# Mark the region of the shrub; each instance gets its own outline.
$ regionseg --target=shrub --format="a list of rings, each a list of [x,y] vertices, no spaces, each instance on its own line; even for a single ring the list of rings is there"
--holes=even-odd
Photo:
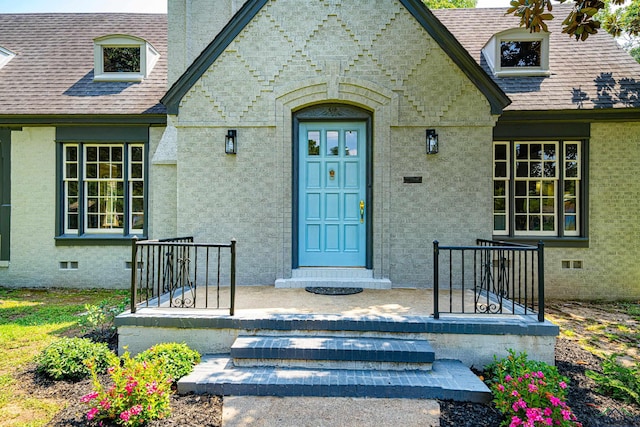
[[[164,418],[170,415],[170,398],[172,379],[164,369],[164,363],[160,360],[147,362],[132,359],[127,351],[120,359],[114,354],[107,372],[111,380],[109,387],[105,387],[100,381],[97,372],[92,365],[93,392],[82,397],[81,402],[91,406],[86,415],[88,420],[93,421],[105,420],[124,426],[143,426],[147,421]]]
[[[565,402],[566,400],[568,379],[559,374],[556,367],[537,361],[528,360],[526,353],[516,354],[513,350],[509,350],[509,357],[495,361],[485,369],[490,378],[488,382],[494,395],[494,402],[497,409],[503,413],[505,419],[501,425],[510,427],[525,426],[529,427],[548,426],[576,427],[581,425]]]
[[[80,323],[89,334],[98,335],[108,340],[116,334],[116,328],[114,322],[116,316],[125,311],[128,304],[128,300],[123,301],[113,306],[109,300],[103,300],[97,305],[85,304],[86,314],[81,318]]]
[[[136,360],[141,361],[152,361],[159,360],[164,363],[165,369],[175,382],[192,371],[194,366],[200,362],[200,354],[196,351],[190,348],[186,344],[170,343],[163,343],[152,347],[145,351],[140,353],[136,356]]]
[[[44,374],[55,380],[78,380],[89,376],[91,372],[85,363],[88,360],[92,360],[97,372],[105,372],[109,362],[109,357],[114,354],[109,350],[107,345],[103,343],[97,343],[85,338],[62,338],[52,343],[43,350],[36,358],[37,372]]]
[[[618,355],[614,354],[604,359],[602,363],[602,375],[593,371],[587,371],[586,375],[598,384],[598,391],[619,400],[629,403],[633,403],[640,404],[640,363],[635,363],[633,367],[625,367],[618,363],[616,359]]]

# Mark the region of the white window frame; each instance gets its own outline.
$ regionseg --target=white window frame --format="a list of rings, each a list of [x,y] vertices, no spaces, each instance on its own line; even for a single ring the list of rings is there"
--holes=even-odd
[[[584,142],[579,140],[559,140],[523,141],[519,140],[507,141],[494,141],[493,148],[493,189],[496,181],[506,181],[506,230],[492,230],[495,236],[523,237],[523,238],[536,236],[545,237],[580,237],[582,233],[583,209],[583,187],[582,171],[584,160],[582,151]],[[529,182],[540,182],[541,187],[548,181],[554,184],[553,205],[554,231],[545,231],[542,224],[540,230],[522,230],[516,230],[516,198],[515,187],[518,182],[524,182],[527,187],[527,196],[518,198],[527,200],[526,206],[529,206],[528,200],[533,197],[541,199],[540,212],[540,218],[542,222],[544,216],[543,205],[544,196],[541,189],[539,195],[529,195]],[[518,159],[516,155],[516,148],[518,144],[531,145],[529,144],[555,145],[555,176],[550,176],[532,177],[530,173],[530,168],[527,176],[518,177],[516,171],[518,161],[530,164],[539,160],[525,159]],[[506,145],[508,155],[507,166],[507,177],[501,176],[496,176],[496,158],[495,154],[497,145]],[[567,167],[569,162],[577,162],[576,177],[567,177]],[[564,195],[567,181],[575,181],[575,195]],[[566,230],[566,216],[575,216],[575,230]],[[567,148],[571,145],[575,145],[577,156],[576,160],[568,159]],[[569,200],[575,200],[575,212],[567,212],[565,202]],[[526,212],[527,224],[534,213]],[[494,203],[493,208],[493,218],[502,213],[496,213]],[[544,172],[544,160],[540,160],[542,167]],[[494,202],[497,196],[492,191]],[[547,215],[551,215],[550,211]]]
[[[508,235],[510,228],[510,216],[509,211],[510,199],[511,158],[510,143],[505,141],[495,141],[493,147],[493,203],[494,235]],[[503,159],[496,159],[496,146],[503,145],[504,146],[506,154],[506,176],[496,176],[496,161],[505,162]],[[505,198],[505,213],[495,213],[495,207],[496,199],[500,198]],[[495,196],[495,181],[504,181],[505,193],[503,196]],[[495,218],[498,216],[505,216],[505,230],[495,230]]]
[[[94,39],[94,81],[121,81],[134,82],[141,81],[148,77],[160,56],[157,50],[149,43],[143,39],[137,37],[125,35],[109,35]],[[130,47],[139,48],[140,52],[140,72],[108,72],[104,71],[104,48],[132,48]]]
[[[144,143],[89,143],[75,142],[73,143],[64,143],[62,147],[62,155],[63,211],[62,228],[65,235],[72,236],[95,235],[104,236],[119,236],[142,235],[144,231],[144,225],[147,220],[146,207],[146,155]],[[87,159],[86,152],[89,147],[120,147],[122,151],[122,178],[109,178],[109,181],[115,181],[122,182],[123,193],[122,197],[123,201],[122,226],[110,228],[90,228],[88,220],[88,186],[89,182],[99,182],[105,180],[101,178],[87,178]],[[133,199],[140,196],[134,196],[133,189],[134,182],[143,182],[143,209],[142,214],[144,218],[143,228],[132,229],[134,211],[132,213]],[[77,211],[72,213],[78,215],[78,228],[69,228],[69,202],[69,198],[77,198]],[[77,197],[70,197],[68,193],[69,182],[77,182],[78,192]],[[134,147],[140,148],[142,152],[142,160],[132,162],[131,153]],[[133,177],[131,165],[134,163],[142,165],[141,177]],[[75,147],[77,155],[77,161],[67,159],[67,147]],[[76,164],[76,177],[68,176],[67,164]],[[128,220],[126,224],[124,219],[126,216]],[[124,229],[127,224],[128,229]]]
[[[545,31],[530,33],[527,29],[516,28],[511,29],[495,34],[485,45],[481,50],[488,64],[496,77],[536,76],[550,76],[549,61],[549,39],[550,33]],[[501,67],[501,44],[504,42],[532,42],[535,41],[541,41],[540,66],[510,67]]]
[[[7,49],[0,46],[0,69],[5,65],[13,58],[17,55],[13,52]]]

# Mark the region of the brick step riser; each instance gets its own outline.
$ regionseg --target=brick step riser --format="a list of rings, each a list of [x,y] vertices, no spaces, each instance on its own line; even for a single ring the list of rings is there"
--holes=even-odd
[[[276,359],[262,359],[240,358],[233,358],[234,365],[240,367],[257,367],[264,366],[284,368],[328,369],[367,370],[377,370],[400,371],[415,370],[428,371],[432,370],[432,363],[413,363],[379,362],[354,361],[342,360],[322,360]]]

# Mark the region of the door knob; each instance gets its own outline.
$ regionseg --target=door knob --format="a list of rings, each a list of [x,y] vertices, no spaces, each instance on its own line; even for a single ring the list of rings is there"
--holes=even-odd
[[[363,223],[364,223],[364,212],[365,204],[364,200],[361,200],[360,203],[360,222]]]

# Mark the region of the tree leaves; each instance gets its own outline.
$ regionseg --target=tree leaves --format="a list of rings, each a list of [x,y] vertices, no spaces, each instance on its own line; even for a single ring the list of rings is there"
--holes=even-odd
[[[605,9],[605,3],[600,0],[573,0],[573,7],[568,16],[564,19],[562,32],[574,37],[578,40],[586,40],[590,34],[595,34],[601,26],[601,22],[594,17],[602,10]],[[506,14],[511,14],[520,17],[520,26],[525,27],[532,32],[549,31],[546,22],[553,19],[551,0],[512,0]],[[615,2],[624,2],[624,0],[611,0]],[[558,0],[563,3],[569,0]]]

